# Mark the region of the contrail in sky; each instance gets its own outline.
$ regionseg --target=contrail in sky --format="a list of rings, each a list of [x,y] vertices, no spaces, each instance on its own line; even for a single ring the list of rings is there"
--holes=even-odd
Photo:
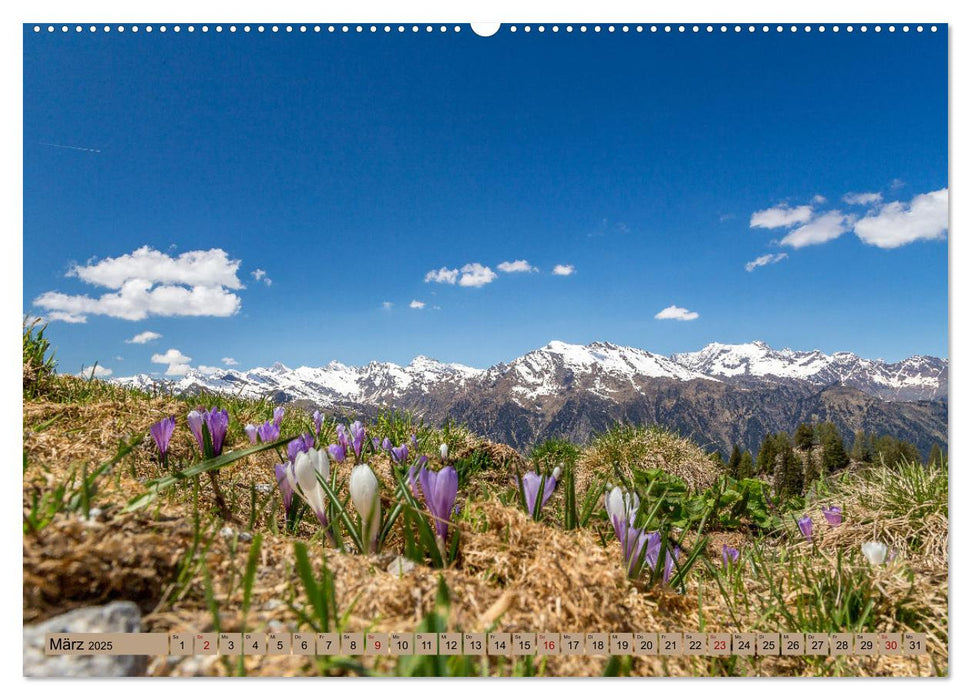
[[[100,153],[102,151],[99,149],[90,148],[77,146],[60,144],[45,142],[37,142],[41,145],[58,148],[73,150],[96,153]]]

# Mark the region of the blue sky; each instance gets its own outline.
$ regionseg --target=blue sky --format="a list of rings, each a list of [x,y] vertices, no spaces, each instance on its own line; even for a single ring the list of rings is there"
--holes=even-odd
[[[63,372],[98,361],[117,375],[172,371],[234,359],[239,365],[407,362],[418,353],[481,367],[512,358],[555,339],[581,343],[605,340],[667,354],[718,342],[763,340],[776,347],[849,351],[894,360],[914,354],[947,355],[947,36],[938,33],[687,34],[501,33],[486,40],[471,33],[365,34],[40,33],[26,27],[24,45],[24,312],[47,317]],[[144,343],[124,342],[148,331],[159,336]]]

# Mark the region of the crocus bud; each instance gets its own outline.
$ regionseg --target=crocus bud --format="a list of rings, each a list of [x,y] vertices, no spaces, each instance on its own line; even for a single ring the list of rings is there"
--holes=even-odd
[[[555,467],[552,473],[552,478],[557,481],[561,478],[562,470],[561,466],[556,466],[558,467]]]
[[[379,483],[371,468],[365,462],[352,468],[349,480],[349,491],[351,499],[360,516],[362,529],[361,538],[366,553],[376,551],[377,541],[380,533],[381,511],[379,492]]]
[[[862,552],[867,560],[871,565],[882,565],[886,560],[888,549],[885,544],[875,541],[870,541],[861,545]]]
[[[318,475],[324,480],[330,479],[329,461],[324,450],[311,449],[297,454],[293,463],[293,470],[294,476],[301,493],[314,510],[316,516],[324,527],[327,523],[324,492],[318,481]]]
[[[174,432],[176,425],[175,416],[169,416],[152,425],[149,430],[151,435],[157,447],[160,457],[165,458],[171,438]]]
[[[813,535],[813,522],[810,516],[807,515],[797,520],[797,524],[800,531],[805,538],[807,542],[811,542]]]
[[[187,416],[187,423],[199,446],[200,452],[204,452],[204,440],[202,430],[204,419],[203,414],[197,410],[191,410]]]
[[[448,458],[449,449],[447,444],[443,442],[439,447],[439,451],[441,458],[442,462],[445,462]]]
[[[636,493],[632,494],[626,492],[619,486],[615,486],[609,491],[605,493],[604,502],[605,509],[618,537],[623,540],[628,527],[633,527],[640,504],[639,499]]]
[[[275,475],[278,485],[286,514],[289,516],[291,509],[295,487],[295,481],[293,473],[293,465],[289,462],[286,464],[275,464]]]
[[[257,443],[258,433],[258,429],[255,425],[251,424],[247,424],[244,429],[251,443],[255,445]]]

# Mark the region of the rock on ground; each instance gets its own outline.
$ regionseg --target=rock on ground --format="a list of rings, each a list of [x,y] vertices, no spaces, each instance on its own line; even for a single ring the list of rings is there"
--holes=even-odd
[[[74,610],[34,625],[26,625],[23,629],[23,676],[36,677],[121,677],[143,675],[150,657],[129,655],[109,656],[46,656],[44,650],[46,633],[66,632],[75,633],[129,633],[141,631],[141,614],[137,605],[127,601],[119,601],[103,606],[86,607]]]

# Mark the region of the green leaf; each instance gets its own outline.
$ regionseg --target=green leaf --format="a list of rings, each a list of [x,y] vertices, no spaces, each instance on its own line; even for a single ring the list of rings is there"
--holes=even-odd
[[[184,470],[147,482],[148,489],[142,494],[131,499],[125,507],[125,512],[130,512],[145,507],[151,503],[164,491],[185,480],[204,473],[220,469],[244,458],[258,453],[284,445],[296,438],[287,436],[274,442],[248,447],[241,450],[228,452],[217,457],[199,462]]]

